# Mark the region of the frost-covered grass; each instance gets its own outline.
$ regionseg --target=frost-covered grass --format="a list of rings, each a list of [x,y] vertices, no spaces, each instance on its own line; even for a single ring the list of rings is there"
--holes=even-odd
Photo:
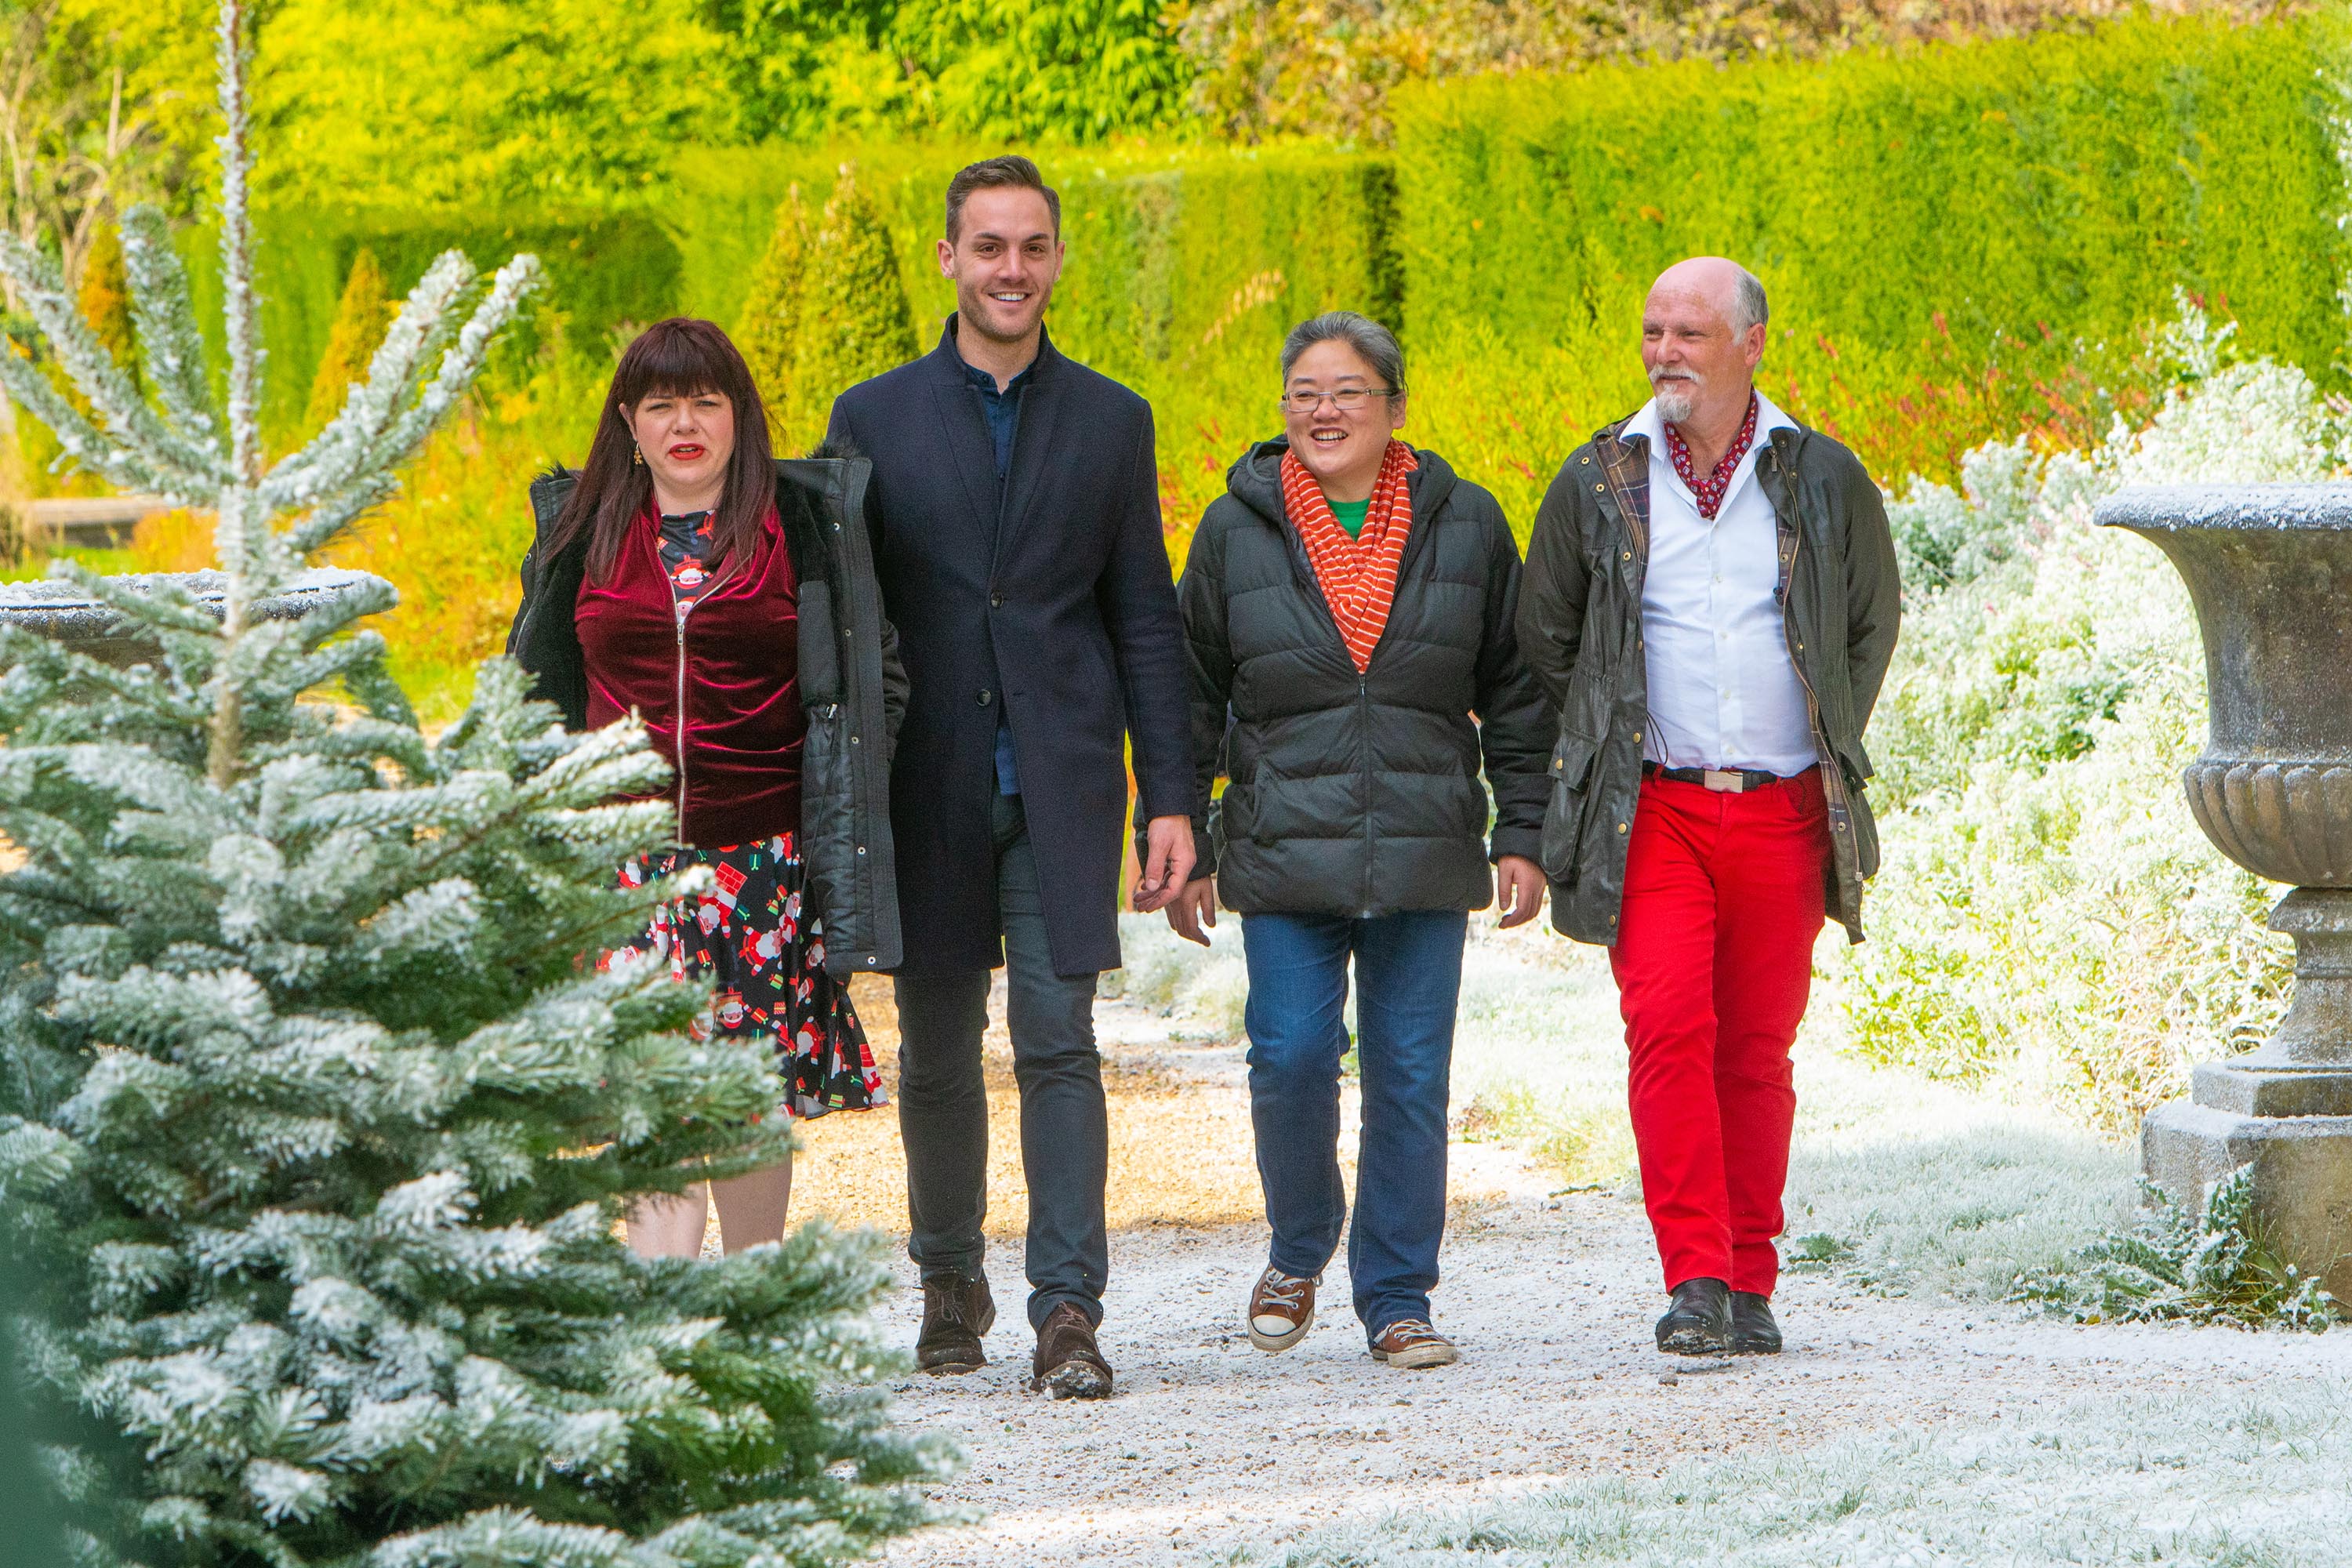
[[[1865,909],[1874,939],[1853,954],[1846,994],[1857,1047],[1876,1058],[1982,1084],[2120,1135],[2151,1106],[2183,1091],[2191,1062],[2251,1046],[2276,1022],[2285,986],[2286,945],[2261,923],[2278,890],[2228,863],[2194,826],[2177,781],[2205,736],[2204,666],[2194,616],[2179,575],[2149,543],[2089,522],[2095,500],[2130,483],[2318,479],[2341,471],[2348,442],[2341,407],[2292,367],[2225,362],[2226,335],[2189,309],[2168,337],[2182,378],[2143,429],[2117,428],[2095,453],[2038,458],[2022,441],[1983,447],[1966,461],[1962,490],[1921,484],[1890,509],[1906,573],[1905,636],[1869,735],[1885,858]]]
[[[1847,1046],[1834,984],[1823,984],[1796,1051],[1800,1110],[1789,1185],[1786,1258],[1881,1293],[2000,1301],[2021,1275],[2063,1272],[2133,1208],[2135,1160],[2131,1151],[2050,1112],[1855,1055]],[[1457,1136],[1517,1143],[1568,1187],[1602,1187],[1636,1200],[1640,1185],[1625,1104],[1625,1053],[1615,991],[1602,953],[1533,932],[1496,933],[1474,921],[1457,1027],[1451,1112]],[[1121,979],[1127,995],[1177,1014],[1185,1028],[1237,1038],[1245,988],[1236,918],[1224,919],[1211,952],[1173,939],[1162,921],[1129,918],[1121,931],[1129,965]],[[1831,932],[1821,952],[1834,966],[1842,939]]]
[[[2352,1391],[2333,1378],[2267,1387],[2258,1398],[2125,1394],[1977,1425],[1958,1423],[1842,1439],[1812,1449],[1687,1462],[1655,1479],[1590,1479],[1490,1506],[1382,1518],[1322,1531],[1281,1552],[1237,1553],[1228,1561],[1267,1568],[1423,1568],[1588,1563],[1663,1568],[1726,1561],[1748,1568],[1920,1568],[2000,1563],[2004,1568],[2145,1563],[2195,1568],[2297,1568],[2326,1560],[2352,1527],[2352,1488],[2346,1487],[2342,1457],[2352,1437]]]
[[[1225,912],[1210,933],[1213,944],[1207,950],[1175,936],[1162,915],[1121,915],[1118,932],[1126,966],[1104,978],[1102,994],[1121,997],[1167,1014],[1179,1022],[1177,1033],[1205,1039],[1235,1040],[1242,1037],[1247,983],[1239,918]]]

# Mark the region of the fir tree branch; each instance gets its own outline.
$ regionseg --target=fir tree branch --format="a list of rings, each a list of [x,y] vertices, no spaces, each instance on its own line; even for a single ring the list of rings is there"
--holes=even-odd
[[[326,505],[336,491],[373,468],[372,454],[413,396],[425,359],[449,336],[449,310],[477,276],[465,254],[454,249],[439,255],[411,291],[371,362],[368,378],[351,388],[342,409],[310,443],[278,464],[264,481],[263,493],[269,505],[287,511]]]
[[[142,203],[123,213],[120,228],[134,325],[150,384],[155,387],[164,415],[184,439],[218,455],[219,438],[200,336],[184,268],[172,244],[164,218],[157,207]]]
[[[69,381],[88,401],[110,438],[100,437],[101,444],[120,449],[116,461],[135,461],[151,473],[163,493],[177,500],[203,500],[226,477],[215,452],[181,438],[148,406],[125,371],[113,361],[78,307],[64,280],[49,259],[14,236],[0,231],[0,273],[14,289]]]
[[[389,431],[377,448],[382,461],[391,465],[406,461],[476,380],[485,363],[491,341],[516,316],[526,295],[539,285],[543,273],[537,257],[523,253],[511,258],[495,276],[490,289],[446,354],[436,379],[415,407]]]
[[[56,434],[64,456],[117,487],[142,490],[163,490],[165,481],[136,454],[101,436],[14,345],[0,344],[0,385],[19,407]]]

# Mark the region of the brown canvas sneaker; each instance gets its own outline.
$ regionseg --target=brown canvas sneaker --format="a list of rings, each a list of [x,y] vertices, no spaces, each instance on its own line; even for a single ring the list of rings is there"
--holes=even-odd
[[[918,1365],[924,1372],[937,1375],[970,1373],[988,1363],[981,1341],[995,1321],[992,1300],[986,1280],[952,1273],[923,1283],[924,1316],[916,1351]]]
[[[1289,1276],[1269,1266],[1254,1287],[1245,1307],[1244,1324],[1250,1342],[1263,1352],[1278,1352],[1292,1347],[1307,1334],[1314,1321],[1317,1279]]]
[[[1371,1344],[1370,1352],[1374,1359],[1395,1368],[1420,1369],[1451,1364],[1460,1360],[1457,1347],[1424,1321],[1407,1319],[1390,1324]]]
[[[1049,1392],[1055,1398],[1101,1399],[1113,1393],[1113,1373],[1097,1348],[1094,1328],[1077,1306],[1066,1302],[1055,1308],[1040,1329],[1033,1363],[1032,1392]]]

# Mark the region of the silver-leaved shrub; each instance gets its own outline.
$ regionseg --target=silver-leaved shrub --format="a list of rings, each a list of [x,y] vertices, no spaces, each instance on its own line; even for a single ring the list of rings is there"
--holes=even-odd
[[[1920,483],[1890,510],[1906,574],[1906,633],[1871,732],[1885,857],[1867,911],[1872,940],[1853,952],[1845,994],[1855,1043],[1866,1055],[2060,1102],[2094,1125],[2120,1132],[2184,1086],[2190,1061],[2249,1047],[2268,1031],[2283,1004],[2288,952],[2261,923],[2279,890],[2227,862],[2195,826],[2177,781],[2204,737],[2204,666],[2186,588],[2154,546],[2089,522],[2095,500],[2127,483],[2320,479],[2340,471],[2348,447],[2344,418],[2299,369],[2227,358],[2229,332],[2187,305],[2166,337],[2181,377],[2144,428],[2116,427],[2095,453],[2037,458],[2022,441],[1983,447],[1967,460],[1960,490]]]

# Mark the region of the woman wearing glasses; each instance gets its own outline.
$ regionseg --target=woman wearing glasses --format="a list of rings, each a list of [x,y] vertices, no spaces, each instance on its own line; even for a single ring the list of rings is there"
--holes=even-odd
[[[1317,1286],[1348,1216],[1337,1152],[1349,962],[1357,986],[1362,1124],[1349,1264],[1355,1309],[1376,1360],[1405,1369],[1452,1363],[1458,1352],[1430,1321],[1445,1206],[1446,1117],[1453,1032],[1468,913],[1499,902],[1505,928],[1531,920],[1545,890],[1538,862],[1553,721],[1514,639],[1520,558],[1498,504],[1436,456],[1394,438],[1407,418],[1403,356],[1392,332],[1361,315],[1342,310],[1316,317],[1292,331],[1281,351],[1283,434],[1245,452],[1196,532],[1179,589],[1191,659],[1196,842],[1213,846],[1168,916],[1178,934],[1203,943],[1219,903],[1241,915],[1250,987],[1245,1017],[1255,1142],[1273,1245],[1244,1313],[1251,1342],[1268,1352],[1290,1349],[1312,1326]],[[1217,774],[1229,785],[1213,808]]]

